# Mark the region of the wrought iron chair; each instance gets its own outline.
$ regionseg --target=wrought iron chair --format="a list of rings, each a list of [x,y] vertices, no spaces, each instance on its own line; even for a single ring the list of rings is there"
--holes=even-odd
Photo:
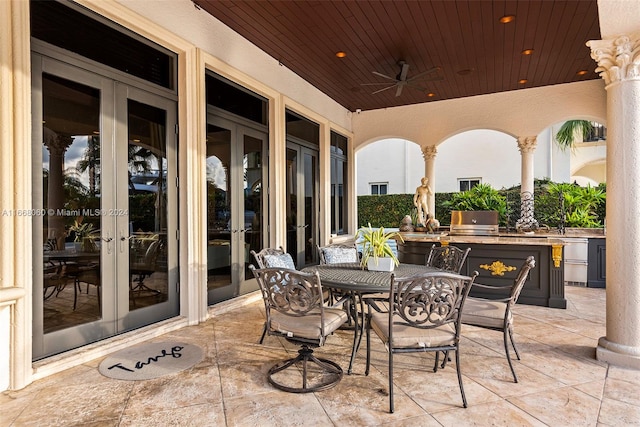
[[[96,262],[91,262],[78,267],[75,273],[74,294],[74,303],[73,308],[75,311],[77,304],[77,295],[82,292],[81,287],[81,283],[86,283],[86,292],[89,293],[89,286],[96,286],[97,300],[99,310],[101,307],[101,289],[100,264]]]
[[[148,287],[144,284],[144,280],[158,270],[157,265],[157,261],[161,244],[161,240],[152,240],[146,247],[138,248],[144,252],[140,252],[132,251],[131,256],[130,273],[132,277],[130,281],[130,291],[139,293],[143,291],[147,291],[158,295],[159,291]],[[134,281],[133,276],[137,276]]]
[[[315,357],[312,347],[322,346],[326,338],[347,321],[347,314],[341,309],[325,307],[323,303],[321,282],[318,274],[311,274],[284,268],[274,268],[256,269],[251,264],[249,267],[256,278],[262,293],[267,318],[265,332],[270,335],[282,337],[301,346],[298,356],[278,363],[268,370],[268,380],[274,387],[288,392],[301,393],[313,392],[328,389],[334,386],[342,379],[343,371],[339,365],[329,360]]]
[[[318,255],[320,264],[350,263],[355,263],[359,262],[359,257],[357,248],[354,244],[350,245],[344,244],[331,244],[323,247],[317,246]]]
[[[437,246],[433,244],[429,253],[426,258],[425,265],[460,274],[465,261],[471,249],[469,247],[465,250],[459,248],[455,246],[446,245],[444,246]]]
[[[434,372],[437,371],[439,352],[455,351],[457,375],[464,407],[468,407],[461,376],[459,347],[461,326],[460,317],[466,298],[477,273],[470,277],[447,272],[431,272],[400,279],[392,275],[388,304],[390,311],[381,313],[373,310],[370,304],[368,309],[367,348],[366,376],[369,372],[371,347],[370,342],[371,329],[375,332],[383,342],[388,352],[389,386],[390,412],[394,413],[393,374],[394,354],[413,352],[435,352]]]
[[[462,314],[462,323],[475,326],[502,332],[505,352],[515,383],[519,382],[518,381],[512,362],[510,355],[508,341],[510,341],[516,354],[518,360],[520,360],[520,355],[516,347],[513,335],[513,317],[512,310],[523,288],[530,271],[535,267],[535,260],[533,256],[529,256],[522,265],[514,281],[513,285],[507,286],[492,286],[474,283],[474,287],[499,291],[509,291],[509,296],[501,299],[486,299],[471,297],[468,298]]]

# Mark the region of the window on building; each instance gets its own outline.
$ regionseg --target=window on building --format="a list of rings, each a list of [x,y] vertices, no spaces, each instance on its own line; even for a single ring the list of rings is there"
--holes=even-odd
[[[596,142],[602,140],[606,140],[606,129],[603,125],[596,122],[592,122],[592,129],[588,134],[584,136],[584,142]]]
[[[331,172],[331,233],[339,235],[346,233],[345,227],[347,223],[347,211],[346,196],[348,179],[347,178],[348,164],[347,149],[348,138],[331,130],[331,148],[330,152]]]
[[[371,193],[373,195],[383,195],[388,193],[388,183],[370,183]]]
[[[478,185],[482,182],[480,178],[459,178],[458,180],[459,186],[459,190],[460,192],[467,191]]]

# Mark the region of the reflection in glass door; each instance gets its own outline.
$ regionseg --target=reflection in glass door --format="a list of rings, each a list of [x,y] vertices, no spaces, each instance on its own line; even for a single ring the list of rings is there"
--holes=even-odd
[[[316,247],[318,240],[318,206],[319,201],[318,188],[318,155],[317,151],[289,142],[287,146],[286,162],[287,166],[286,176],[287,184],[287,250],[295,261],[297,267],[300,268],[317,262],[317,252]]]
[[[207,126],[207,156],[206,160],[207,200],[207,259],[208,281],[208,303],[211,304],[256,290],[257,285],[248,268],[251,261],[250,250],[261,250],[265,229],[262,225],[265,200],[263,192],[263,183],[266,176],[266,165],[263,160],[267,142],[267,135],[265,131],[249,128],[210,114]]]
[[[176,278],[170,279],[169,268],[169,242],[173,236],[169,235],[168,184],[169,171],[167,155],[167,111],[163,108],[130,99],[127,99],[127,162],[128,168],[126,172],[128,203],[128,222],[120,224],[120,239],[127,236],[129,249],[129,277],[125,280],[129,283],[128,302],[129,311],[133,311],[167,302],[175,287],[170,287],[170,282],[176,283]],[[130,327],[140,323],[145,324],[144,316],[131,323]],[[159,318],[167,315],[158,314]]]
[[[178,314],[177,281],[177,188],[166,184],[175,180],[177,170],[175,125],[176,119],[176,101],[131,88],[96,74],[34,54],[33,59],[33,104],[34,126],[34,160],[43,166],[34,170],[33,202],[39,215],[34,216],[34,306],[33,357],[38,359],[77,347]]]

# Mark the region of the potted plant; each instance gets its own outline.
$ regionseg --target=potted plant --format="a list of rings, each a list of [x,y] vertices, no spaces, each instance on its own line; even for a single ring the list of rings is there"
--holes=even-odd
[[[69,227],[69,231],[75,234],[74,242],[80,242],[80,250],[83,252],[95,252],[98,250],[96,245],[94,241],[94,233],[93,224],[89,223],[83,223],[83,218],[81,215],[79,218],[74,220],[74,224]]]
[[[357,234],[356,240],[362,239],[362,252],[361,267],[366,267],[370,270],[379,271],[393,271],[394,267],[399,264],[399,262],[389,243],[389,239],[397,239],[404,241],[400,233],[395,231],[385,232],[384,226],[374,230],[369,223],[368,227],[360,229]]]

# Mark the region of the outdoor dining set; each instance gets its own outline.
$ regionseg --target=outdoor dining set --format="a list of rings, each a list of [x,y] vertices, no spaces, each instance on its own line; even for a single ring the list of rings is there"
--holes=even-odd
[[[467,275],[460,274],[470,249],[463,250],[452,245],[432,246],[422,265],[399,263],[392,272],[370,270],[362,266],[357,245],[335,244],[317,248],[320,263],[297,270],[291,256],[282,248],[266,248],[252,254],[258,267],[249,266],[259,285],[265,305],[266,319],[260,342],[268,335],[281,337],[300,346],[297,356],[275,364],[267,373],[269,383],[281,390],[297,393],[316,392],[336,386],[343,376],[343,370],[336,362],[315,356],[313,348],[324,345],[326,339],[340,328],[353,330],[353,345],[347,373],[351,374],[356,354],[365,336],[366,354],[365,376],[369,374],[371,359],[371,334],[378,335],[388,352],[389,411],[394,413],[393,377],[394,355],[413,352],[435,352],[434,373],[454,359],[463,406],[467,407],[461,372],[460,347],[462,325],[466,324],[502,332],[505,352],[514,382],[518,381],[510,353],[512,346],[518,360],[520,356],[514,341],[512,310],[535,262],[534,256],[529,256],[516,273],[512,286],[500,286],[476,283],[477,272]],[[475,298],[468,296],[473,286],[490,288],[500,296],[495,299]]]

